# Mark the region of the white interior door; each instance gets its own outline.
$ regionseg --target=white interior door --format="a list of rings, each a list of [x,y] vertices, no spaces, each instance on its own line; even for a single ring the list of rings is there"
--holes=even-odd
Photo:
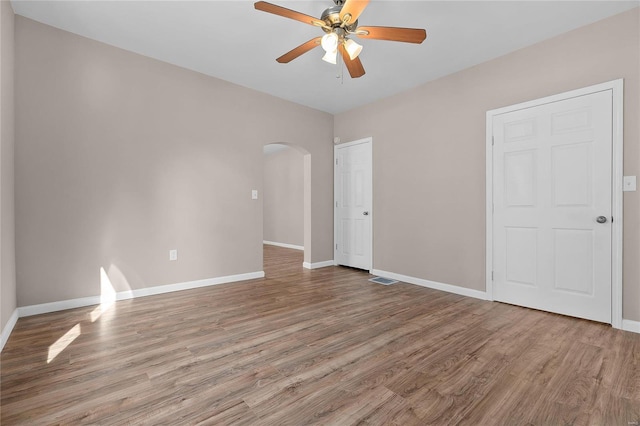
[[[493,243],[494,269],[493,294],[495,300],[607,323],[611,323],[612,213],[612,92],[609,90],[497,115],[493,119]]]
[[[335,161],[335,194],[335,255],[334,259],[337,264],[369,270],[372,268],[372,139],[363,140],[336,146],[334,151]]]

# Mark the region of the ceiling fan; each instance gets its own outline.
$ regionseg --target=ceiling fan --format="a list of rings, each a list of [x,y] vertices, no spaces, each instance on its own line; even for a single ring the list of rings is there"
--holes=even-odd
[[[312,39],[300,45],[275,60],[280,63],[287,63],[320,45],[326,52],[322,59],[336,65],[338,51],[339,51],[352,78],[358,78],[366,73],[358,56],[362,50],[362,46],[356,43],[350,36],[356,36],[362,38],[403,42],[421,44],[426,38],[426,31],[422,29],[372,26],[358,26],[358,19],[370,0],[333,0],[335,6],[330,7],[324,11],[319,19],[305,14],[263,1],[259,1],[254,4],[256,9],[295,20],[322,28],[326,34]]]

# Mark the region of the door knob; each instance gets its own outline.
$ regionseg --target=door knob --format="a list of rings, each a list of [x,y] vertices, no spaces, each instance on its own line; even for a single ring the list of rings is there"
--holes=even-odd
[[[604,216],[598,216],[596,220],[597,222],[602,224],[607,222],[607,218]]]
[[[370,214],[369,213],[368,211],[364,211],[366,212],[362,212],[364,213],[362,214],[366,216]]]

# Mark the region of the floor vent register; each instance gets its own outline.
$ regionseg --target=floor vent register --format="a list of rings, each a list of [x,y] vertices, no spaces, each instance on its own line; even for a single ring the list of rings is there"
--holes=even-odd
[[[399,281],[391,279],[380,277],[375,277],[368,280],[370,281],[378,284],[387,285],[391,285],[398,282]]]

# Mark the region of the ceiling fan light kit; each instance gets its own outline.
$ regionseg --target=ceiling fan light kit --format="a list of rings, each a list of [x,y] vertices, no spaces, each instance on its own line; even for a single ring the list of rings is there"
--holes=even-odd
[[[389,27],[358,27],[358,18],[369,2],[369,0],[333,0],[336,5],[326,9],[322,14],[320,19],[276,5],[262,1],[257,1],[254,5],[257,10],[274,14],[322,28],[326,34],[308,41],[277,58],[278,63],[287,63],[320,45],[326,52],[322,59],[332,64],[336,64],[339,50],[351,77],[356,78],[361,77],[365,72],[359,57],[363,47],[347,36],[358,36],[356,37],[421,44],[426,38],[426,31],[422,29]]]

